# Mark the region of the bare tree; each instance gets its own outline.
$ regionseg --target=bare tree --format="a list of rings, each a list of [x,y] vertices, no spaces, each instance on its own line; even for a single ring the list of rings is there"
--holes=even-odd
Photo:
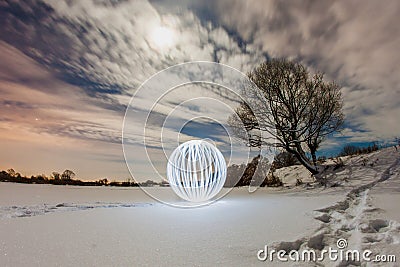
[[[66,180],[70,180],[74,178],[75,177],[75,173],[72,171],[67,169],[67,170],[64,171],[61,175],[61,179]]]
[[[339,154],[339,156],[348,156],[353,155],[359,153],[360,153],[360,149],[357,147],[353,145],[349,144],[348,144],[344,146],[342,150]]]
[[[321,81],[315,89],[316,90],[316,94],[310,103],[308,109],[310,113],[308,115],[307,130],[305,134],[306,138],[306,143],[312,157],[314,166],[317,165],[316,153],[320,145],[325,139],[329,135],[340,130],[344,122],[344,116],[342,110],[343,104],[341,92],[339,86],[335,83],[326,83]],[[324,77],[321,74],[321,79]]]
[[[261,132],[265,131],[274,136],[276,141],[272,145],[281,148],[294,155],[300,163],[306,167],[313,175],[318,173],[317,167],[312,165],[307,157],[303,147],[308,147],[313,155],[327,135],[337,130],[343,122],[343,115],[341,111],[342,104],[341,93],[337,85],[333,83],[326,83],[323,79],[323,74],[319,73],[311,76],[306,67],[299,63],[292,62],[285,59],[274,59],[261,64],[247,75],[258,88],[267,103],[252,103],[252,110],[249,104],[244,102],[236,109],[236,113],[240,119],[240,123],[232,116],[229,121],[234,130],[243,125],[247,135],[237,134],[247,141],[249,146],[259,147],[264,143],[271,144],[263,138]],[[253,96],[246,99],[253,99],[255,90],[243,89],[252,92]],[[254,110],[255,105],[259,106]],[[238,134],[242,130],[237,130]]]
[[[275,157],[273,164],[274,169],[278,169],[284,167],[292,166],[298,164],[299,164],[299,162],[296,157],[292,154],[286,151],[283,151],[278,154]]]
[[[9,175],[9,176],[14,177],[16,176],[16,174],[15,170],[11,168],[12,169],[8,169],[7,172]]]
[[[51,177],[52,178],[55,180],[60,180],[60,173],[56,172],[52,172]]]

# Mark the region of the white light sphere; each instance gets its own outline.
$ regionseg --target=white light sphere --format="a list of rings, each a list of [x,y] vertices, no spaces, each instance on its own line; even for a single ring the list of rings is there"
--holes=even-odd
[[[203,140],[191,140],[180,145],[173,151],[168,160],[167,169],[167,176],[171,187],[176,194],[183,199],[194,202],[203,202],[211,199],[220,192],[225,182],[227,169],[225,160],[221,152],[212,144]]]

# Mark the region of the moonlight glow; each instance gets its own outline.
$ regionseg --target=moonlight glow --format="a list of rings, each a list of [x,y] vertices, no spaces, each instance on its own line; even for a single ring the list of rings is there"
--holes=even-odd
[[[209,200],[218,194],[224,185],[226,178],[226,169],[227,171],[225,160],[222,154],[214,145],[202,140],[192,140],[182,144],[175,149],[168,160],[167,170],[167,174],[169,181],[171,187],[177,195],[186,200],[194,202],[200,202]]]
[[[174,44],[175,38],[175,34],[173,30],[169,28],[164,26],[162,26],[154,28],[150,35],[150,40],[153,47],[153,48],[162,49],[166,49],[170,47]]]

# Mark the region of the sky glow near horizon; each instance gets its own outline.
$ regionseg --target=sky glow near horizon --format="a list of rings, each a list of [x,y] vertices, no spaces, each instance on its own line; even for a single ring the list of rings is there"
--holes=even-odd
[[[336,81],[342,86],[346,119],[345,130],[327,140],[321,148],[326,152],[336,151],[347,142],[363,143],[379,140],[390,140],[400,135],[400,52],[400,31],[397,17],[400,12],[400,1],[387,1],[384,6],[377,1],[302,1],[286,3],[274,1],[110,1],[106,0],[70,1],[32,1],[2,1],[0,5],[0,78],[0,101],[1,105],[0,128],[0,169],[12,168],[26,175],[49,174],[53,171],[74,170],[80,180],[106,178],[125,181],[129,176],[123,157],[121,142],[122,122],[126,107],[135,90],[149,77],[170,66],[189,61],[210,61],[223,63],[246,73],[259,63],[271,57],[287,57],[299,60],[311,69],[326,72],[326,79]],[[182,139],[204,138],[209,121],[198,120],[185,128]],[[211,114],[221,112],[218,106],[204,107]],[[138,155],[134,160],[140,165],[144,155]],[[220,132],[209,132],[218,141]],[[166,136],[173,137],[173,133],[166,132]],[[154,147],[154,155],[161,151]],[[191,110],[200,114],[202,110]]]

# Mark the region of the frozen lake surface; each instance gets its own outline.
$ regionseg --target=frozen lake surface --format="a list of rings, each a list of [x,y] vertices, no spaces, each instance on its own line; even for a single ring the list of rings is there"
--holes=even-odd
[[[333,203],[338,196],[287,196],[283,194],[269,194],[262,190],[250,195],[245,188],[235,189],[222,200],[205,207],[189,209],[175,208],[161,204],[149,197],[138,188],[123,189],[102,187],[86,188],[63,186],[11,184],[0,183],[1,218],[0,222],[1,248],[0,261],[7,266],[53,266],[57,265],[70,266],[84,265],[97,266],[192,266],[230,265],[241,266],[260,264],[255,253],[266,244],[283,239],[295,239],[316,228],[319,224],[313,217],[313,210]],[[169,193],[170,188],[152,188],[152,190],[163,190]]]

